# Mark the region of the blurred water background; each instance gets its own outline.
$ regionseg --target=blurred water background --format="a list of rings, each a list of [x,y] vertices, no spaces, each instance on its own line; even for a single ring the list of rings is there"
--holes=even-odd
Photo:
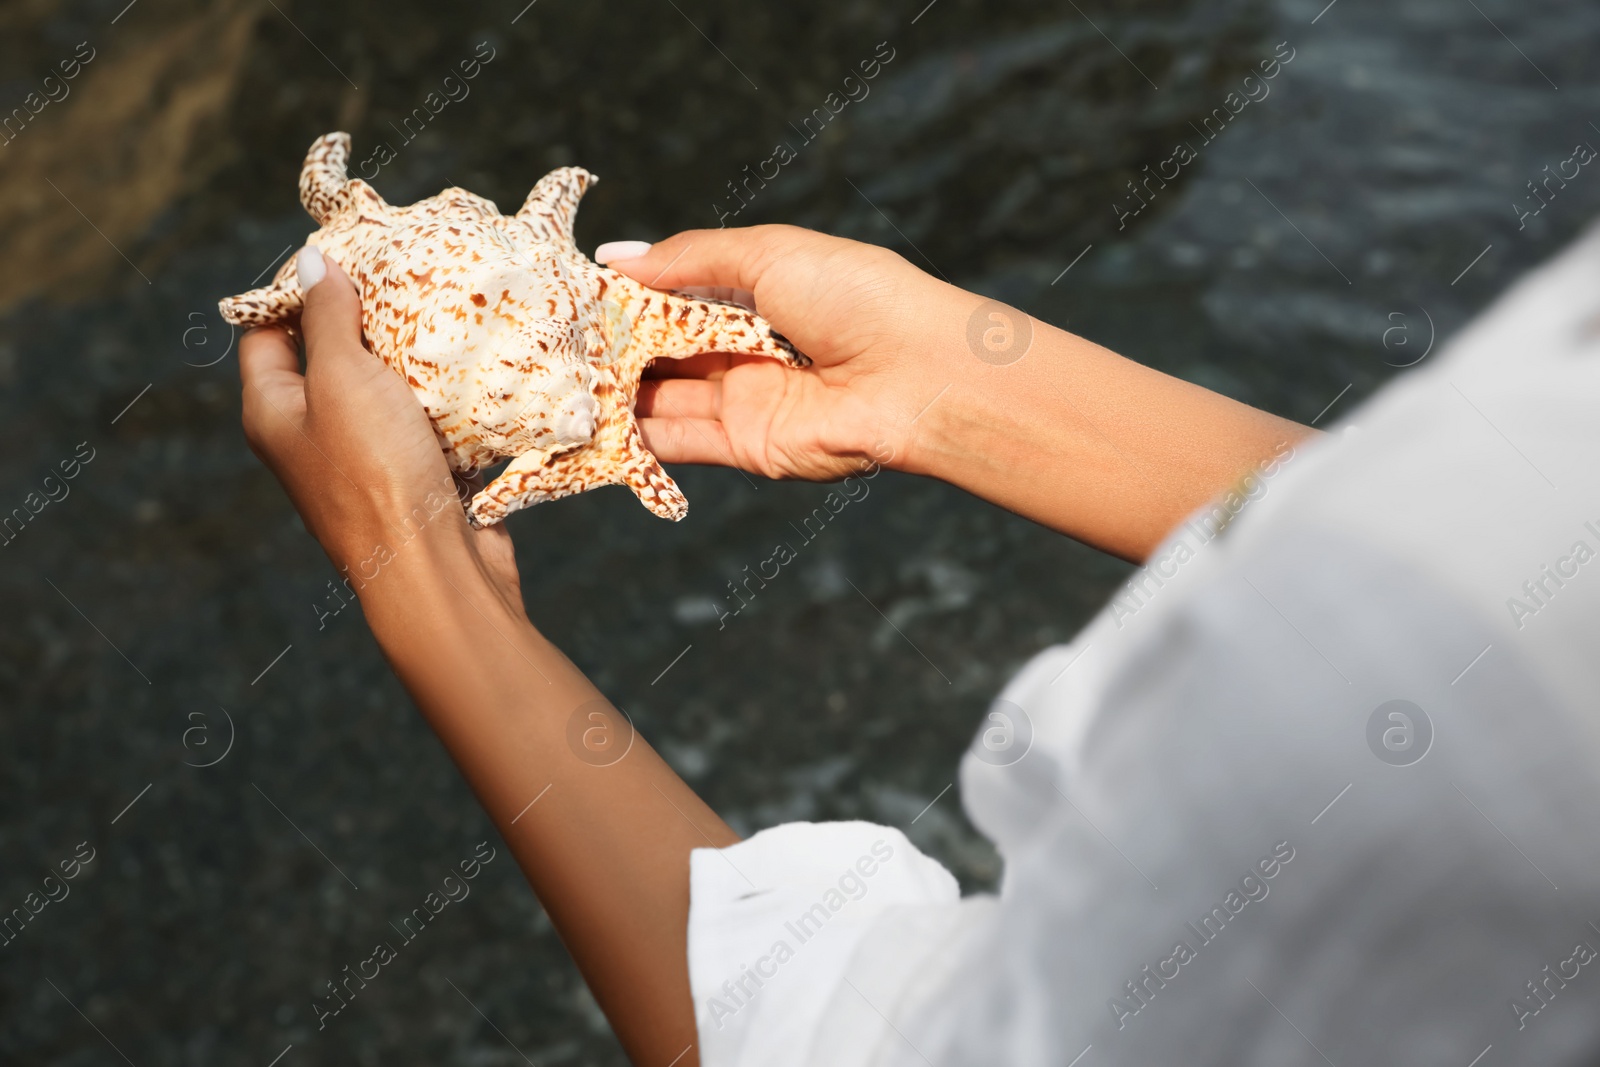
[[[684,227],[785,220],[891,246],[925,267],[1158,367],[1297,420],[1332,423],[1565,241],[1600,207],[1600,167],[1530,190],[1600,136],[1600,6],[1565,0],[1159,0],[1052,4],[959,0],[758,6],[710,0],[651,3],[216,0],[14,0],[0,15],[0,289],[0,514],[39,498],[62,460],[93,456],[0,550],[0,911],[10,912],[85,840],[96,858],[0,952],[0,1062],[42,1064],[164,1064],[369,1064],[621,1064],[617,1045],[509,857],[492,865],[348,1010],[319,1033],[309,1002],[494,831],[385,666],[354,607],[322,619],[334,572],[241,438],[234,341],[214,306],[282,260],[312,228],[294,196],[304,146],[329,129],[352,131],[357,162],[386,141],[395,153],[372,181],[394,203],[459,183],[512,209],[546,169],[578,163],[603,176],[577,218],[579,242],[659,237]],[[712,605],[826,494],[819,485],[759,483],[730,471],[677,469],[693,510],[672,527],[614,488],[520,514],[513,521],[531,614],[741,832],[790,819],[865,818],[899,825],[975,890],[997,885],[998,862],[945,789],[989,699],[1029,655],[1072,634],[1126,577],[1127,567],[940,485],[885,474],[725,629]],[[863,61],[891,54],[875,78],[808,143],[800,127]],[[728,191],[782,142],[796,154],[744,207]],[[1225,101],[1263,61],[1293,55],[1235,116]],[[1174,181],[1128,190],[1185,139],[1196,152]]]

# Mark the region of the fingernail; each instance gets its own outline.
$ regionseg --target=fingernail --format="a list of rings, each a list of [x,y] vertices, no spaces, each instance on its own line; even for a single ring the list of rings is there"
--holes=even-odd
[[[297,253],[296,264],[298,278],[303,291],[308,291],[326,277],[326,265],[320,251],[313,246],[307,245]]]
[[[631,240],[602,243],[596,250],[594,256],[595,262],[603,265],[613,261],[632,259],[645,255],[652,247],[650,242]]]

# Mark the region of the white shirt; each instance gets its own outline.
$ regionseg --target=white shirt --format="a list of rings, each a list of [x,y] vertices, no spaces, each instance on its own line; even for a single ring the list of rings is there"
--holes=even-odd
[[[1600,1063],[1600,407],[1600,228],[1509,293],[1450,346],[1380,393],[1332,435],[1274,458],[1234,494],[1181,527],[1073,643],[1041,652],[1002,692],[960,767],[961,802],[1006,861],[1001,893],[961,899],[954,879],[895,829],[863,823],[779,825],[727,849],[694,852],[688,955],[704,1065],[1273,1065]]]

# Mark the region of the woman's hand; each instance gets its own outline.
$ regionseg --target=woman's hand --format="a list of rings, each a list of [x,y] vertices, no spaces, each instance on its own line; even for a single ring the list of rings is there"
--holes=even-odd
[[[370,580],[418,538],[474,563],[487,575],[508,607],[521,611],[521,598],[511,543],[503,526],[477,531],[467,523],[454,480],[427,416],[406,382],[362,344],[360,301],[354,287],[339,266],[310,247],[300,252],[299,275],[308,288],[302,321],[308,364],[302,376],[295,344],[283,328],[258,328],[246,334],[240,346],[244,432],[251,447],[283,485],[305,523],[338,568],[356,570],[357,581]]]
[[[815,361],[801,372],[758,357],[705,356],[655,367],[660,377],[641,391],[638,407],[645,443],[665,462],[730,463],[765,476],[831,480],[850,474],[867,459],[944,480],[1008,509],[1126,559],[1142,561],[1186,516],[1254,471],[1272,469],[1309,430],[1118,356],[1097,345],[926,275],[898,255],[875,247],[783,225],[685,232],[649,247],[633,242],[602,246],[595,255],[643,284],[669,289],[712,287],[749,290],[760,313]]]
[[[636,405],[645,444],[664,462],[727,463],[770,477],[832,481],[858,470],[862,461],[902,455],[908,442],[907,426],[939,389],[916,377],[925,337],[939,317],[940,303],[971,296],[931,278],[888,249],[776,224],[745,229],[686,231],[640,252],[640,242],[617,243],[597,249],[597,259],[640,282],[663,289],[749,291],[758,310],[815,363],[801,375],[764,357],[711,355],[655,364]]]

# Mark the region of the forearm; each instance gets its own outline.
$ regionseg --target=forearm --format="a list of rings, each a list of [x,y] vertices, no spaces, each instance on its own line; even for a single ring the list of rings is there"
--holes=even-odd
[[[939,386],[932,372],[942,363],[952,386],[915,421],[899,467],[953,483],[1000,506],[1123,558],[1140,562],[1189,513],[1230,486],[1283,444],[1297,442],[1314,431],[1133,362],[1069,333],[1033,319],[1031,346],[1018,361],[999,367],[979,360],[960,343],[926,357],[934,366],[921,371],[929,395]],[[943,333],[961,338],[973,299],[951,300]]]
[[[639,737],[614,764],[615,750],[581,759],[583,730],[612,731],[611,744],[627,745],[619,719],[581,720],[576,743],[570,731],[574,714],[603,698],[586,677],[501,594],[454,529],[427,531],[403,549],[361,593],[364,611],[389,660],[499,829],[634,1062],[666,1065],[694,1041],[694,1021],[686,965],[689,851],[695,847],[728,845],[738,839]],[[695,1063],[693,1052],[678,1064]]]

